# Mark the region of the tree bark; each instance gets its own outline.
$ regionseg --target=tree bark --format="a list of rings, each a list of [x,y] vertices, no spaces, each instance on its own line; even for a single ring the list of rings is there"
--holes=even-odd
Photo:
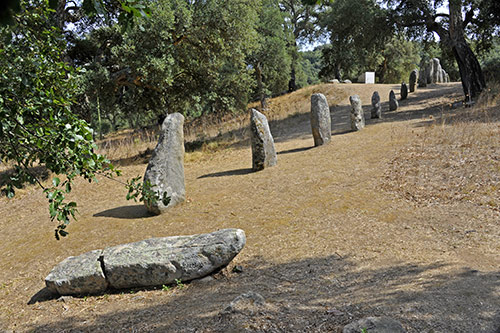
[[[450,21],[449,32],[449,41],[459,68],[463,89],[467,100],[473,99],[477,98],[482,91],[486,86],[485,80],[479,63],[476,57],[472,51],[465,38],[464,33],[462,14],[462,0],[449,0]]]

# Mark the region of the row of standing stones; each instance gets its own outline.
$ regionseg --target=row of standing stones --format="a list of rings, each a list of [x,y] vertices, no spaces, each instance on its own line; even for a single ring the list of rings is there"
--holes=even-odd
[[[88,252],[78,256],[66,258],[53,269],[45,279],[47,289],[57,295],[72,295],[99,294],[110,288],[119,289],[167,285],[179,280],[186,282],[204,277],[228,265],[231,261],[245,246],[246,238],[244,231],[240,229],[224,229],[212,233],[184,236],[153,238],[140,241]],[[172,198],[166,206],[162,201],[152,204],[146,204],[147,209],[154,214],[160,214],[185,200],[184,165],[184,144],[183,129],[184,117],[178,112],[167,116],[163,124],[160,136],[145,173],[144,180],[149,181],[161,195],[166,192]],[[277,164],[277,156],[267,118],[257,110],[251,109],[251,125],[252,169],[258,171]],[[247,315],[253,316],[253,310],[245,314],[249,307],[259,307],[259,311],[265,309],[266,304],[262,296],[253,291],[236,297],[220,314],[222,320],[226,320],[229,326],[238,329],[246,326]],[[315,146],[321,146],[331,141],[331,119],[327,98],[321,94],[312,94],[311,99],[311,108],[310,121]],[[343,333],[357,332],[366,328],[371,332],[406,332],[400,323],[388,317],[366,317],[343,327]],[[351,128],[358,131],[364,127],[365,121],[360,98],[356,95],[350,97],[351,107]],[[376,91],[372,98],[372,118],[381,118],[380,96]],[[395,93],[391,90],[390,99],[395,100]]]
[[[241,250],[245,243],[245,231],[238,229],[227,229],[212,233],[199,235],[155,238],[105,249],[92,251],[75,257],[69,257],[56,266],[46,278],[46,284],[49,290],[62,295],[99,293],[109,287],[115,288],[146,287],[171,283],[177,279],[185,281],[203,277],[219,268],[228,264]],[[163,123],[158,143],[148,164],[144,177],[162,197],[165,192],[171,199],[166,205],[161,201],[146,204],[147,209],[154,214],[160,214],[185,200],[184,159],[185,150],[183,129],[184,117],[178,113],[168,114]],[[252,169],[258,171],[277,164],[277,155],[269,125],[265,115],[252,108],[250,118],[252,157]],[[314,146],[321,146],[331,141],[331,119],[329,106],[326,97],[321,94],[312,94],[311,99],[311,108],[310,119]],[[354,95],[350,97],[351,109],[351,129],[357,131],[365,127],[365,119],[361,101],[358,95]],[[375,91],[372,97],[372,118],[382,118],[382,111],[379,92]],[[396,110],[399,105],[392,89],[389,96],[389,110]],[[417,74],[415,69],[410,76],[410,92],[414,90]],[[409,93],[406,84],[402,82],[401,91],[401,99],[405,99]],[[435,65],[431,68],[440,68]]]

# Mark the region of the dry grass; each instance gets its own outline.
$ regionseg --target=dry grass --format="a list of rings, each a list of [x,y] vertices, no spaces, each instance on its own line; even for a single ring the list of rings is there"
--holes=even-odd
[[[240,113],[220,115],[209,115],[186,122],[184,128],[184,133],[187,150],[186,160],[191,161],[201,158],[205,154],[213,153],[227,148],[248,139],[249,115],[245,112]],[[158,138],[158,127],[141,130],[125,130],[114,133],[99,142],[99,153],[104,154],[119,165],[126,165],[132,161],[142,161],[144,156],[149,154],[155,146]],[[337,85],[326,84],[307,87],[292,93],[269,99],[268,106],[264,113],[270,122],[281,120],[310,112],[310,97],[313,93],[322,92],[327,98],[330,105],[336,105],[347,96],[346,92]],[[259,103],[250,103],[247,108],[259,108]]]
[[[149,216],[143,206],[126,201],[123,185],[105,180],[93,185],[78,180],[72,194],[80,206],[79,220],[70,225],[68,238],[60,242],[53,240],[53,226],[47,216],[46,200],[40,191],[32,190],[12,200],[0,199],[0,330],[47,332],[225,332],[233,322],[224,321],[219,314],[236,296],[249,291],[259,292],[269,305],[254,316],[242,317],[242,326],[255,331],[310,332],[341,332],[344,324],[361,317],[386,315],[401,321],[408,332],[495,332],[500,325],[499,251],[500,242],[499,213],[490,205],[478,205],[489,194],[485,193],[476,201],[443,199],[438,205],[411,204],[397,187],[383,189],[386,171],[401,172],[390,163],[397,160],[400,168],[421,168],[419,155],[403,160],[405,152],[415,146],[432,153],[428,163],[437,172],[442,170],[435,155],[448,153],[449,148],[466,150],[447,139],[465,131],[470,138],[462,141],[483,140],[480,151],[484,152],[489,142],[485,133],[475,137],[476,126],[499,124],[490,116],[487,122],[482,117],[466,125],[458,123],[465,111],[446,107],[460,98],[460,84],[446,84],[419,90],[401,103],[398,112],[385,112],[382,120],[367,120],[367,128],[358,132],[349,132],[349,94],[360,94],[367,116],[373,89],[386,97],[394,85],[324,85],[333,92],[330,97],[333,137],[329,145],[313,148],[308,115],[309,93],[281,96],[289,106],[280,106],[276,100],[271,103],[276,113],[271,125],[278,153],[278,165],[260,172],[251,172],[251,151],[244,134],[245,126],[234,123],[233,138],[220,136],[214,124],[214,140],[205,139],[185,159],[187,201],[161,216]],[[96,249],[153,237],[201,233],[229,227],[245,229],[247,244],[231,265],[208,284],[190,283],[184,288],[127,290],[61,302],[51,299],[28,305],[30,299],[43,300],[43,279],[54,265],[69,256]],[[125,179],[145,172],[147,159],[132,149],[122,168]],[[404,173],[397,177],[405,189],[414,186],[412,178]],[[230,273],[233,265],[243,265],[243,274]],[[473,151],[475,163],[490,163]],[[480,174],[479,167],[470,171]],[[495,201],[495,192],[488,198]]]
[[[428,204],[449,203],[459,201],[465,201],[479,205],[489,207],[500,212],[500,107],[497,103],[498,98],[487,93],[482,96],[480,104],[472,109],[461,109],[457,112],[443,115],[440,119],[434,119],[423,133],[417,133],[411,144],[403,149],[393,161],[386,175],[386,188],[395,189],[408,199],[421,204]]]

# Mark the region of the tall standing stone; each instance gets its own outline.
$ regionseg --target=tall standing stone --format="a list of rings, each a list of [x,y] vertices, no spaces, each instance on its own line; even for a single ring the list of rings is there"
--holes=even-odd
[[[419,70],[415,69],[410,73],[409,82],[409,91],[410,93],[415,91],[418,75],[418,71]]]
[[[253,108],[251,111],[251,121],[250,125],[251,133],[252,157],[252,167],[254,171],[258,171],[264,169],[264,168],[273,166],[277,164],[277,155],[275,149],[273,137],[272,137],[267,119],[263,114]]]
[[[444,69],[442,69],[442,73],[441,74],[442,78],[442,82],[444,83],[448,83],[449,82],[448,77],[448,75]]]
[[[441,83],[443,82],[442,71],[442,67],[438,58],[433,58],[432,61],[433,67],[432,65],[433,70],[432,77],[432,83]]]
[[[362,108],[362,104],[359,96],[357,95],[352,95],[354,96],[350,96],[351,112],[351,129],[355,131],[363,129],[365,126],[365,122],[364,113]]]
[[[317,93],[311,96],[311,116],[310,114],[312,133],[313,137],[315,146],[319,146],[330,142],[331,138],[331,120],[329,108],[328,103],[326,97],[322,94]]]
[[[183,129],[184,117],[179,113],[168,114],[163,123],[158,143],[153,152],[144,176],[144,182],[149,181],[153,187],[153,190],[157,191],[160,196],[160,200],[155,203],[146,203],[147,210],[155,214],[160,214],[166,211],[167,209],[185,201],[184,158],[184,138]],[[170,201],[162,200],[165,194],[170,197]]]
[[[405,82],[402,82],[400,92],[400,98],[401,100],[405,100],[407,98],[408,94],[408,88]]]
[[[395,91],[391,90],[389,96],[389,107],[390,111],[394,111],[397,110],[398,106],[399,106],[394,92]]]
[[[378,92],[379,91],[375,91],[372,96],[371,103],[372,103],[371,118],[377,118],[381,119],[382,117],[382,110],[380,100],[380,96]]]
[[[427,65],[425,68],[425,72],[426,82],[427,84],[431,84],[435,82],[433,81],[434,67],[434,61],[431,60]]]

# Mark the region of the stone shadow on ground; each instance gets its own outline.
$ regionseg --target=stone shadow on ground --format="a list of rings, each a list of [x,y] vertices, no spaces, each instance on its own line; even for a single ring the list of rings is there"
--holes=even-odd
[[[107,217],[123,219],[134,219],[151,217],[156,216],[149,212],[144,205],[126,205],[128,206],[123,206],[109,209],[95,214],[92,216],[97,217]]]
[[[219,172],[211,173],[203,175],[198,177],[198,179],[216,177],[218,177],[233,176],[250,174],[250,173],[254,172],[253,169],[249,168],[243,168],[241,169],[230,170]]]
[[[372,260],[356,261],[347,256],[332,255],[327,257],[303,259],[282,264],[274,264],[259,258],[239,263],[243,265],[243,274],[229,273],[209,283],[192,283],[186,288],[172,292],[161,297],[124,294],[125,299],[115,300],[126,304],[133,302],[133,309],[116,311],[95,316],[91,322],[82,322],[78,311],[52,323],[33,326],[33,332],[77,332],[139,331],[172,332],[227,332],[236,321],[244,321],[242,325],[261,332],[278,331],[337,332],[346,324],[367,316],[388,316],[400,321],[409,332],[497,332],[500,328],[500,300],[497,295],[500,289],[500,272],[482,272],[465,267],[458,269],[441,263],[425,264],[400,263],[381,267],[373,267]],[[219,314],[234,298],[250,291],[261,294],[271,306],[254,313],[238,313],[228,319]],[[79,302],[65,304],[71,309],[78,309]],[[157,304],[151,305],[149,297],[155,297]],[[164,293],[160,289],[152,293]]]

